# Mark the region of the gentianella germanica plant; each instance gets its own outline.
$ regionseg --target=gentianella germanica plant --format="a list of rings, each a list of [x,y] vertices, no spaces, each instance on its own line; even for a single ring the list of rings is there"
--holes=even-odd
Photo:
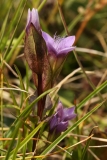
[[[33,8],[31,11],[29,8],[28,13],[27,22],[25,32],[25,36],[24,53],[26,60],[32,72],[33,78],[34,83],[37,89],[37,96],[41,95],[43,92],[53,87],[58,76],[62,68],[67,56],[69,52],[74,50],[75,48],[76,47],[72,46],[75,40],[75,36],[62,37],[62,38],[56,36],[52,37],[47,33],[43,31],[42,30],[39,21],[38,10]],[[76,114],[74,113],[75,107],[67,108],[63,108],[63,105],[59,101],[58,106],[56,112],[50,119],[49,122],[49,131],[50,133],[54,131],[54,132],[61,133],[61,132],[66,130],[68,126],[68,121],[74,118],[75,118]],[[39,100],[39,101],[37,105],[37,115],[40,119],[41,120],[44,118],[43,115],[44,110],[47,96],[46,96]]]

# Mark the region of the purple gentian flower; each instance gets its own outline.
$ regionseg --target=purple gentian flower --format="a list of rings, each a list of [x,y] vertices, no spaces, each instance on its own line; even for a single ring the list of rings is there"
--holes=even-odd
[[[66,130],[68,126],[68,121],[74,119],[76,116],[75,111],[74,113],[75,107],[67,108],[63,108],[63,106],[61,102],[59,102],[58,105],[57,110],[55,114],[56,115],[51,116],[53,117],[51,118],[49,124],[50,122],[50,132],[56,131],[54,132],[58,133],[62,133],[61,132]]]
[[[62,38],[55,35],[53,38],[48,34],[46,32],[42,31],[42,35],[46,43],[48,51],[48,58],[49,58],[52,69],[55,71],[61,67],[62,67],[63,63],[65,60],[65,59],[69,52],[75,49],[76,48],[72,46],[75,40],[75,36],[63,37]]]
[[[57,36],[53,36],[55,37],[53,38],[48,34],[47,33],[42,31],[42,35],[45,40],[46,44],[47,44],[48,52],[51,53],[51,52],[56,55],[66,54],[71,51],[75,49],[75,47],[72,47],[73,44],[75,40],[75,36],[71,36],[67,37],[63,38],[65,37],[61,38]]]

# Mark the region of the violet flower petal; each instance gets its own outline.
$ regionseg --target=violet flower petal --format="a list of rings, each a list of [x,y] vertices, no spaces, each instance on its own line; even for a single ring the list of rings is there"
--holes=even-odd
[[[46,42],[48,42],[52,45],[54,43],[54,39],[47,33],[43,31],[42,30],[42,35]]]
[[[39,20],[38,12],[36,8],[35,10],[34,7],[31,12],[29,8],[28,10],[28,14],[26,28],[27,33],[28,31],[31,23],[32,23],[39,33],[41,30]]]
[[[61,50],[65,48],[68,48],[73,45],[73,44],[75,40],[75,36],[68,36],[70,37],[62,38],[61,39],[61,40],[59,44],[58,49]]]
[[[75,36],[68,36],[70,37],[62,38],[62,39],[59,44],[58,47],[58,54],[64,53],[65,54],[75,49],[75,47],[72,47],[73,44],[75,40]]]
[[[57,53],[54,47],[53,48],[54,44],[54,40],[50,35],[43,31],[42,30],[42,35],[46,43],[48,50],[48,52],[52,53],[57,55]]]
[[[56,132],[62,132],[66,130],[68,126],[68,121],[64,122],[60,122],[56,127]]]
[[[63,111],[63,121],[67,121],[72,119],[76,117],[76,115],[74,111],[75,109],[75,107],[70,107],[72,108],[64,108]]]
[[[63,106],[61,102],[59,102],[57,107],[57,111],[58,117],[60,117],[61,122],[62,120],[64,115],[63,114]]]
[[[50,131],[51,131],[57,126],[58,122],[58,120],[56,114],[51,118],[50,123]]]
[[[68,52],[72,51],[77,47],[68,47],[70,48],[65,48],[59,51],[58,54],[59,55],[61,56],[62,54],[62,57],[68,53]]]
[[[35,9],[33,8],[31,12],[31,22],[38,31],[42,30],[40,28],[39,17],[37,9]]]

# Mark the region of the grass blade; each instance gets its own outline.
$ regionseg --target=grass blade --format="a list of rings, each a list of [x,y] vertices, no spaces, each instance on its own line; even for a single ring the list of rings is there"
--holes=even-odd
[[[22,149],[31,139],[38,131],[42,126],[44,123],[44,121],[42,122],[29,134],[20,144],[18,148],[18,151]],[[14,149],[10,154],[12,157],[12,153],[16,151]]]
[[[103,89],[107,86],[107,81],[106,81],[97,88],[90,94],[81,102],[79,104],[77,107],[79,109],[89,100],[93,97]]]
[[[29,114],[31,110],[35,103],[36,103],[43,97],[54,90],[56,90],[56,88],[52,88],[52,89],[46,91],[34,100],[30,105],[26,106],[26,108],[24,110],[15,121],[14,123],[10,128],[10,130],[5,133],[5,137],[10,137],[10,136],[13,132],[14,128],[12,127],[15,126],[16,127],[18,123],[21,118],[25,120]]]
[[[9,15],[11,7],[10,8],[6,16],[1,29],[0,34],[0,44],[2,44],[2,40],[4,35],[7,23],[7,22]],[[0,47],[1,49],[1,45]]]

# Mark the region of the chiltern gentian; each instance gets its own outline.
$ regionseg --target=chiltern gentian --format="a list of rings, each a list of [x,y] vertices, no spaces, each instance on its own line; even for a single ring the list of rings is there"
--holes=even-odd
[[[40,82],[42,85],[42,91],[44,91],[52,87],[53,87],[55,81],[61,70],[64,63],[69,52],[75,49],[76,48],[72,46],[75,40],[75,36],[70,36],[61,38],[56,36],[55,35],[53,39],[50,35],[43,31],[42,30],[40,26],[38,12],[37,10],[33,8],[32,11],[28,10],[28,15],[26,27],[25,46],[24,53],[29,66],[31,69],[33,73],[33,77],[36,87],[38,87],[38,83]],[[38,79],[39,76],[37,75],[41,75],[41,78],[42,80]]]
[[[50,62],[52,69],[55,73],[56,71],[58,75],[59,74],[58,71],[60,72],[61,68],[62,68],[63,64],[65,62],[66,56],[69,54],[67,53],[75,49],[75,47],[72,47],[73,44],[75,40],[75,36],[71,36],[63,38],[57,37],[59,36],[54,36],[53,38],[48,34],[46,32],[42,31],[42,35],[46,43],[47,48],[48,52],[48,58]]]
[[[57,110],[55,114],[55,116],[54,114],[50,120],[49,124],[50,128],[50,132],[54,132],[55,130],[56,133],[60,133],[66,130],[68,126],[68,121],[74,119],[76,116],[75,112],[74,114],[75,107],[67,108],[63,108],[63,106],[61,102],[59,102],[58,105]]]

